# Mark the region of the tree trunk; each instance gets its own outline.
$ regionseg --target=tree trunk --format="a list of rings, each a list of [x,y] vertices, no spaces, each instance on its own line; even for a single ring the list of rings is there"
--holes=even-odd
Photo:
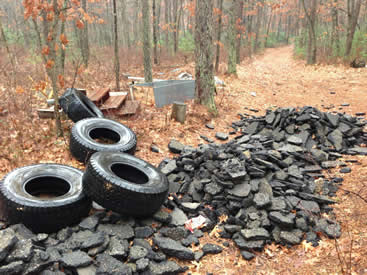
[[[144,66],[144,72],[145,82],[152,82],[152,76],[151,59],[151,55],[150,26],[149,21],[150,17],[149,10],[149,0],[142,0],[142,5],[143,27],[143,44]]]
[[[61,66],[60,70],[62,75],[64,75],[65,67],[66,51],[62,46],[61,48],[60,65]],[[65,21],[62,21],[61,26],[60,34],[64,34],[65,32]]]
[[[5,34],[1,20],[1,17],[0,20],[0,42],[2,37],[8,56],[12,69],[9,73],[11,75],[10,82],[11,83],[12,83],[14,89],[16,89],[17,85],[17,71],[16,66],[18,63],[16,57],[16,55],[11,52],[8,43],[7,38]],[[0,11],[1,12],[2,12],[1,8]]]
[[[286,40],[286,44],[289,44],[290,30],[290,29],[292,25],[292,17],[290,16],[289,15],[287,21],[287,25]]]
[[[315,29],[316,17],[317,4],[317,0],[311,0],[311,3],[310,12],[307,11],[304,0],[301,0],[307,20],[308,24],[308,28],[309,36],[307,54],[307,64],[315,64],[316,62],[317,49],[316,40],[316,33]]]
[[[182,2],[179,3],[181,3],[176,22],[175,29],[175,54],[177,53],[179,46],[179,35],[181,18],[183,13],[183,7]]]
[[[169,44],[169,28],[170,30],[169,25],[170,25],[169,18],[169,14],[170,0],[165,0],[165,22],[166,26],[165,35],[165,45],[168,50]]]
[[[82,50],[82,54],[83,62],[85,67],[88,67],[90,51],[89,46],[88,26],[88,22],[85,20],[83,20],[84,24],[84,28],[82,30],[82,38],[81,42]],[[82,0],[82,9],[83,9],[86,14],[87,12],[87,0]]]
[[[196,78],[195,85],[195,90],[197,102],[204,105],[208,108],[208,111],[214,115],[218,114],[214,98],[215,87],[214,83],[213,64],[213,45],[212,47],[213,39],[213,0],[202,0],[196,1],[195,8],[195,17],[196,21],[195,26],[195,58],[196,62],[195,67],[195,74]]]
[[[158,4],[157,7],[158,5],[157,16],[157,38],[159,43],[161,37],[160,36],[160,30],[159,25],[160,27],[161,10],[161,5],[162,7],[161,2],[163,1],[159,0],[158,0]]]
[[[53,94],[53,98],[55,103],[54,112],[56,128],[56,135],[59,137],[63,136],[63,131],[61,123],[59,111],[58,86],[58,81],[57,83],[59,65],[57,61],[56,47],[58,31],[60,8],[59,10],[57,0],[53,0],[53,4],[52,4],[55,15],[52,21],[47,21],[47,15],[45,11],[42,12],[43,24],[43,34],[44,40],[49,50],[48,61],[46,57],[44,58],[46,69],[48,75],[51,80]]]
[[[265,40],[264,45],[265,48],[267,48],[267,43],[270,30],[270,26],[272,21],[273,13],[272,14],[272,9],[270,9],[270,16],[267,27]]]
[[[139,5],[140,1],[138,0],[136,0],[135,3],[135,10],[134,21],[135,23],[133,24],[134,42],[136,46],[138,44],[136,43],[140,40],[139,35]]]
[[[177,34],[178,30],[177,29],[178,11],[178,1],[172,1],[173,8],[172,11],[173,12],[172,25],[173,28],[172,33],[173,47],[174,55],[176,55],[177,51]]]
[[[339,32],[338,27],[339,29],[338,16],[338,11],[337,7],[334,6],[332,9],[332,30],[331,45],[331,49],[334,53],[334,44],[335,46],[335,55],[338,56],[339,56],[340,52],[340,47]],[[334,0],[334,3],[337,3],[338,0]]]
[[[262,9],[264,9],[260,6],[257,7],[256,24],[255,37],[254,48],[254,52],[255,54],[258,50],[260,41],[260,38],[259,40],[261,25]]]
[[[276,39],[278,43],[280,39],[280,37],[282,20],[282,16],[280,13],[278,25]]]
[[[218,5],[217,5],[220,11],[220,14],[218,14],[218,18],[217,35],[216,51],[215,66],[215,70],[217,73],[219,68],[220,54],[220,46],[222,27],[222,19],[223,11],[222,13],[223,7],[223,0],[218,0]]]
[[[227,3],[230,5],[228,9],[228,15],[229,19],[228,28],[228,66],[227,73],[230,74],[236,74],[236,22],[237,0],[235,1],[228,1]]]
[[[130,28],[129,19],[126,14],[126,0],[122,0],[121,3],[121,14],[123,25],[123,30],[125,41],[126,46],[127,44],[128,49],[132,48],[131,47],[130,34]]]
[[[113,6],[114,28],[113,27],[114,33],[114,64],[115,74],[116,86],[116,90],[119,91],[120,89],[119,77],[120,73],[120,68],[119,53],[118,38],[118,34],[117,23],[118,25],[117,19],[117,15],[116,0],[113,0]]]
[[[243,8],[243,4],[244,6],[243,0],[236,0],[239,1],[239,2],[237,6],[238,7],[237,12],[237,19],[239,22],[238,26],[236,23],[237,30],[236,33],[237,34],[236,41],[236,63],[239,64],[240,64],[241,58],[241,51],[242,33],[242,26]]]
[[[157,44],[157,27],[158,29],[156,14],[156,0],[153,0],[152,4],[153,20],[153,38],[154,48],[153,52],[154,60],[154,64],[158,64]]]
[[[347,27],[347,32],[346,49],[345,56],[349,56],[351,54],[352,46],[354,35],[358,21],[358,19],[360,12],[361,4],[362,0],[348,0],[347,3],[348,8],[347,11],[348,20]]]
[[[248,36],[247,34],[248,42],[248,46],[249,56],[251,59],[252,53],[252,31],[253,19],[253,15],[248,15],[248,31],[247,29]],[[250,5],[250,9],[252,9],[251,3]]]

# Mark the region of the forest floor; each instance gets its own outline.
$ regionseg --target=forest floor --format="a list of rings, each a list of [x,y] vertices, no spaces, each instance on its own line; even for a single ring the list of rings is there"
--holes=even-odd
[[[221,65],[218,76],[227,84],[223,89],[219,89],[216,98],[219,116],[214,118],[207,113],[205,108],[192,102],[188,103],[187,119],[183,125],[170,119],[171,106],[158,109],[154,107],[154,99],[152,91],[139,88],[134,93],[141,102],[140,112],[130,117],[117,119],[135,131],[138,141],[137,156],[156,165],[166,157],[175,157],[168,150],[167,145],[172,137],[187,145],[195,146],[204,142],[200,137],[201,133],[215,140],[215,132],[229,132],[231,123],[239,119],[238,113],[246,112],[255,115],[263,115],[266,109],[289,106],[300,107],[307,105],[316,107],[322,111],[329,111],[333,110],[350,114],[367,111],[367,69],[354,69],[340,65],[324,65],[306,66],[303,60],[294,59],[292,46],[266,50],[264,54],[243,61],[237,68],[238,72],[237,76],[224,75],[226,65]],[[258,253],[256,258],[249,262],[242,259],[239,251],[232,242],[220,255],[206,256],[198,263],[180,263],[189,266],[191,274],[264,274],[367,274],[367,157],[357,156],[345,156],[345,159],[357,159],[358,163],[350,164],[353,173],[343,175],[344,181],[338,193],[338,202],[335,206],[336,219],[342,224],[342,237],[337,240],[331,240],[324,236],[318,247],[311,247],[305,243],[291,248],[282,247],[274,244],[266,247],[264,252]],[[66,135],[65,139],[56,139],[53,131],[54,123],[50,120],[39,120],[34,107],[39,107],[40,99],[34,92],[24,91],[21,96],[8,94],[5,86],[0,89],[0,95],[3,99],[0,103],[0,178],[16,167],[39,162],[52,162],[61,163],[84,169],[84,166],[72,158],[68,150],[68,135],[72,123],[66,120],[63,124]],[[181,72],[185,71],[194,75],[194,63],[184,65],[162,65],[153,68],[155,78],[175,78]],[[89,69],[81,75],[78,87],[86,87],[89,91],[100,87],[102,82],[106,87],[114,82],[110,79],[106,81],[107,72],[98,76]],[[202,238],[200,243],[213,242],[219,244],[226,240],[217,239],[213,233]],[[143,75],[143,68],[130,66],[123,72],[139,76]],[[154,153],[149,150],[152,143],[160,147],[160,153]],[[204,125],[210,122],[215,126],[215,130],[209,130]],[[329,171],[326,177],[339,174],[336,169]],[[350,103],[348,107],[342,107],[341,103]],[[257,113],[247,109],[258,109]],[[99,72],[103,71],[103,67],[98,67]],[[179,67],[180,72],[172,70]]]

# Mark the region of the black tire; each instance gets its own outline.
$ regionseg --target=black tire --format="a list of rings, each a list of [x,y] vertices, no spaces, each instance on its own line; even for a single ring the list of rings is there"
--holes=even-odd
[[[168,189],[168,182],[166,176],[150,164],[136,157],[127,154],[114,152],[99,152],[92,155],[89,162],[86,170],[83,176],[83,187],[85,192],[91,199],[107,209],[125,215],[141,217],[150,216],[160,209],[167,197]]]
[[[73,125],[71,132],[69,149],[72,155],[80,162],[86,163],[93,153],[103,151],[112,151],[128,153],[132,155],[135,153],[137,141],[135,133],[128,127],[122,124],[112,120],[104,118],[89,118],[80,121]],[[116,143],[110,144],[101,143],[93,140],[97,138],[104,138]]]
[[[0,200],[3,207],[2,212],[2,216],[11,224],[22,223],[34,232],[38,233],[42,232],[47,233],[55,232],[63,228],[77,223],[84,217],[88,215],[91,205],[91,201],[82,191],[82,178],[83,172],[73,167],[57,164],[36,164],[15,169],[6,176],[0,184]],[[41,194],[55,197],[42,197]]]
[[[94,117],[104,117],[104,116],[100,109],[86,96],[80,91],[73,88],[68,88],[64,94],[59,98],[59,104],[63,110],[74,123],[85,118]]]

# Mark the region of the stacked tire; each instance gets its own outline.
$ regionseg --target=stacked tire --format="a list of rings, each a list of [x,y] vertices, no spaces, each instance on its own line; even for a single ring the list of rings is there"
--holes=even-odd
[[[60,105],[64,111],[74,123],[70,136],[70,152],[79,161],[88,165],[85,172],[72,167],[58,164],[37,164],[18,168],[7,174],[0,183],[0,214],[9,224],[22,223],[36,233],[44,232],[48,233],[55,232],[63,228],[77,223],[90,212],[92,200],[108,209],[121,214],[142,217],[151,215],[157,211],[167,198],[168,190],[168,182],[166,176],[150,164],[134,156],[137,142],[135,133],[128,127],[118,122],[103,117],[103,113],[82,93],[75,89],[68,89],[60,98]]]

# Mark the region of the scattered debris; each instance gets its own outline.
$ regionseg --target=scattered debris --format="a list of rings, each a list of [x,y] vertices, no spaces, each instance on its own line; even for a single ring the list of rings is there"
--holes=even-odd
[[[37,112],[40,119],[47,119],[52,118],[53,120],[54,116],[54,106],[49,107],[51,108],[44,109],[46,108],[37,109]],[[59,110],[60,116],[63,114],[62,110]]]
[[[100,106],[101,110],[116,110],[120,108],[126,99],[128,94],[127,92],[109,92],[109,96],[107,100]]]
[[[218,85],[225,86],[225,82],[217,77],[218,76],[214,76],[215,85]]]
[[[195,229],[199,229],[205,224],[206,220],[206,218],[204,216],[200,215],[198,217],[192,218],[185,222],[185,228],[189,230],[192,234],[193,233]]]
[[[354,59],[350,64],[351,67],[354,68],[362,68],[367,67],[366,64],[366,62],[362,60]]]
[[[132,115],[137,113],[140,108],[140,102],[136,100],[127,100],[126,99],[125,104],[123,104],[121,108],[116,114],[119,115],[123,116],[126,115]]]
[[[191,80],[193,79],[192,75],[186,72],[182,72],[184,73],[180,73],[178,76],[178,79],[183,80]]]

